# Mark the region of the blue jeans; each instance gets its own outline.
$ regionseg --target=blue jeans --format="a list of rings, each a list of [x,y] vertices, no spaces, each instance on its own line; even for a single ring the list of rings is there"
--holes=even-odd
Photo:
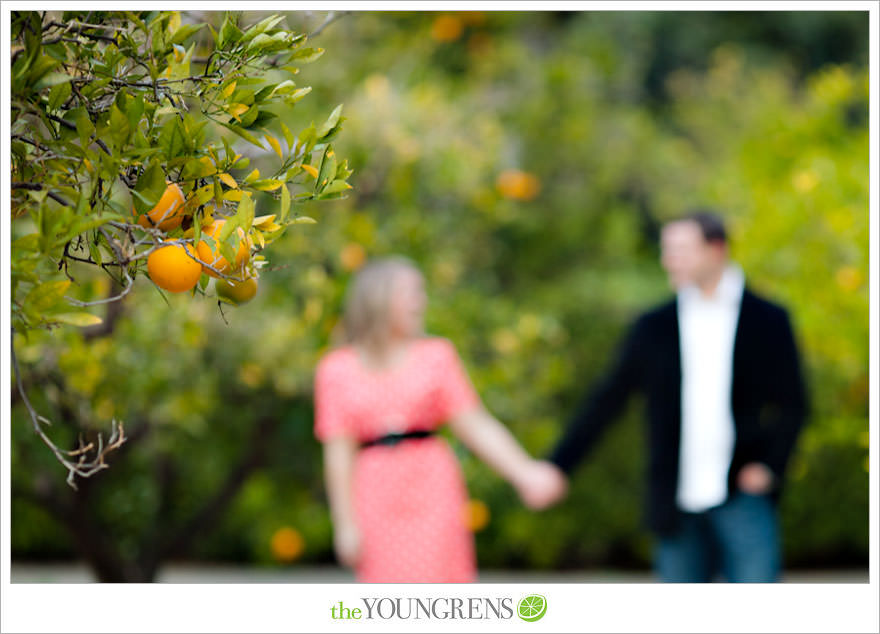
[[[675,534],[659,538],[655,551],[655,570],[661,581],[683,583],[712,582],[719,571],[728,582],[775,582],[779,580],[781,561],[778,524],[775,505],[766,495],[757,495],[736,491],[722,504],[700,513],[683,513],[681,525]]]

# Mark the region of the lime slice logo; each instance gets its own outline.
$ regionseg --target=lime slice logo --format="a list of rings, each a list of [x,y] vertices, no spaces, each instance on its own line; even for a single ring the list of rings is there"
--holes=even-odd
[[[523,620],[529,622],[533,622],[542,618],[546,612],[547,608],[547,602],[544,596],[538,595],[528,595],[520,600],[518,607],[518,616]]]

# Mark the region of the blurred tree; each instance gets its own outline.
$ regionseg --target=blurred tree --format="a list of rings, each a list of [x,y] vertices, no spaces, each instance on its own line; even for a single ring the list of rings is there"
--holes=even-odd
[[[300,64],[316,60],[324,50],[305,46],[307,35],[278,27],[284,16],[269,15],[242,29],[235,14],[220,15],[217,25],[184,23],[179,12],[14,12],[12,18],[12,290],[13,362],[18,391],[15,403],[23,405],[35,433],[68,472],[68,483],[76,490],[76,476],[87,478],[106,468],[110,450],[137,462],[151,455],[146,446],[132,447],[149,437],[151,421],[141,409],[127,437],[110,404],[127,393],[107,390],[104,410],[83,408],[82,396],[88,396],[103,370],[96,355],[59,355],[57,367],[43,359],[39,372],[26,377],[14,350],[34,341],[47,341],[38,331],[66,324],[86,328],[73,338],[81,346],[89,340],[105,351],[123,313],[120,302],[129,294],[139,274],[147,273],[157,289],[206,295],[210,276],[218,277],[218,303],[238,304],[252,297],[259,271],[268,261],[260,252],[293,224],[315,221],[296,212],[305,201],[343,198],[351,171],[329,145],[343,122],[340,105],[318,127],[313,123],[295,135],[284,122],[270,133],[271,106],[294,107],[311,89],[293,82]],[[158,520],[136,555],[128,555],[103,536],[101,511],[93,502],[96,485],[89,481],[76,493],[58,491],[47,471],[30,464],[14,490],[43,506],[67,528],[81,554],[91,562],[102,580],[150,580],[161,560],[191,542],[223,510],[251,471],[259,464],[277,421],[268,415],[261,419],[223,482],[172,533]],[[45,387],[62,426],[51,439],[42,427],[51,423],[27,395],[31,387]],[[163,496],[176,477],[175,466],[166,454],[156,456],[157,477]],[[274,213],[255,217],[254,195],[268,191]],[[105,411],[114,423],[106,445],[95,422]],[[238,139],[263,152],[246,157],[232,148]],[[70,309],[108,304],[105,321],[90,312]],[[271,155],[263,170],[247,170],[252,157]],[[162,496],[156,514],[161,521],[171,499]],[[61,449],[79,438],[76,450]],[[65,295],[78,287],[79,297]],[[226,286],[237,281],[248,288]]]
[[[341,106],[318,129],[313,124],[296,136],[282,123],[287,149],[264,126],[274,115],[266,106],[282,103],[290,107],[310,91],[289,79],[273,82],[265,78],[268,69],[279,67],[290,77],[298,72],[297,64],[315,59],[323,50],[303,47],[307,36],[275,27],[284,16],[269,16],[242,31],[233,15],[227,15],[210,37],[184,47],[206,24],[182,24],[178,12],[65,12],[61,15],[33,12],[13,13],[12,86],[12,208],[16,237],[12,246],[12,327],[19,332],[62,324],[92,327],[89,337],[110,333],[120,309],[109,309],[107,323],[88,311],[71,312],[71,306],[85,307],[116,302],[128,294],[138,273],[147,270],[156,285],[174,293],[194,289],[203,295],[210,276],[255,281],[265,257],[250,258],[250,249],[260,250],[283,234],[287,226],[310,218],[289,217],[291,203],[340,197],[349,187],[346,161],[338,161],[329,143],[341,126]],[[72,487],[76,475],[87,477],[105,467],[104,455],[124,442],[122,427],[116,420],[106,447],[101,437],[70,452],[58,448],[41,428],[47,421],[32,408],[22,388],[17,360],[13,357],[19,390],[35,430],[67,469]],[[89,302],[64,295],[75,281],[69,271],[72,261],[100,267],[114,280],[109,297]],[[250,159],[235,152],[219,131],[225,130],[278,157],[271,177],[262,178],[257,169],[237,180],[234,174],[247,168]],[[254,218],[254,192],[278,192],[279,213]],[[235,304],[235,292],[225,292],[219,299]],[[223,205],[237,203],[236,213],[227,215]],[[288,183],[303,191],[291,197]]]

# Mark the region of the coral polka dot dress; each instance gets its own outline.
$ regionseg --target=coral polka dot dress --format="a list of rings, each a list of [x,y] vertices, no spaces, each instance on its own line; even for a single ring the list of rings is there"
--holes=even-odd
[[[448,444],[437,435],[425,438],[405,439],[392,446],[374,445],[358,451],[353,476],[354,511],[361,539],[361,553],[356,572],[359,582],[471,582],[476,580],[474,537],[465,524],[463,510],[468,496],[459,464]],[[317,367],[315,386],[315,435],[321,442],[344,433],[362,442],[391,433],[427,429],[432,430],[459,413],[479,406],[480,401],[451,342],[438,336],[413,340],[399,365],[378,371],[365,368],[353,346],[338,348],[325,355]]]

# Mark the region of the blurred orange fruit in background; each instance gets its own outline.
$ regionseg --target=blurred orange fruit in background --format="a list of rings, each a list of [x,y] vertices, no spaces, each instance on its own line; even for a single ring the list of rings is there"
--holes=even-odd
[[[303,553],[305,544],[302,535],[295,529],[287,525],[276,530],[272,536],[270,545],[273,557],[278,561],[284,563],[289,563],[296,560]]]
[[[540,182],[534,174],[516,169],[508,169],[501,172],[497,178],[496,183],[496,187],[499,193],[505,198],[517,200],[532,200],[539,194],[541,186]]]

